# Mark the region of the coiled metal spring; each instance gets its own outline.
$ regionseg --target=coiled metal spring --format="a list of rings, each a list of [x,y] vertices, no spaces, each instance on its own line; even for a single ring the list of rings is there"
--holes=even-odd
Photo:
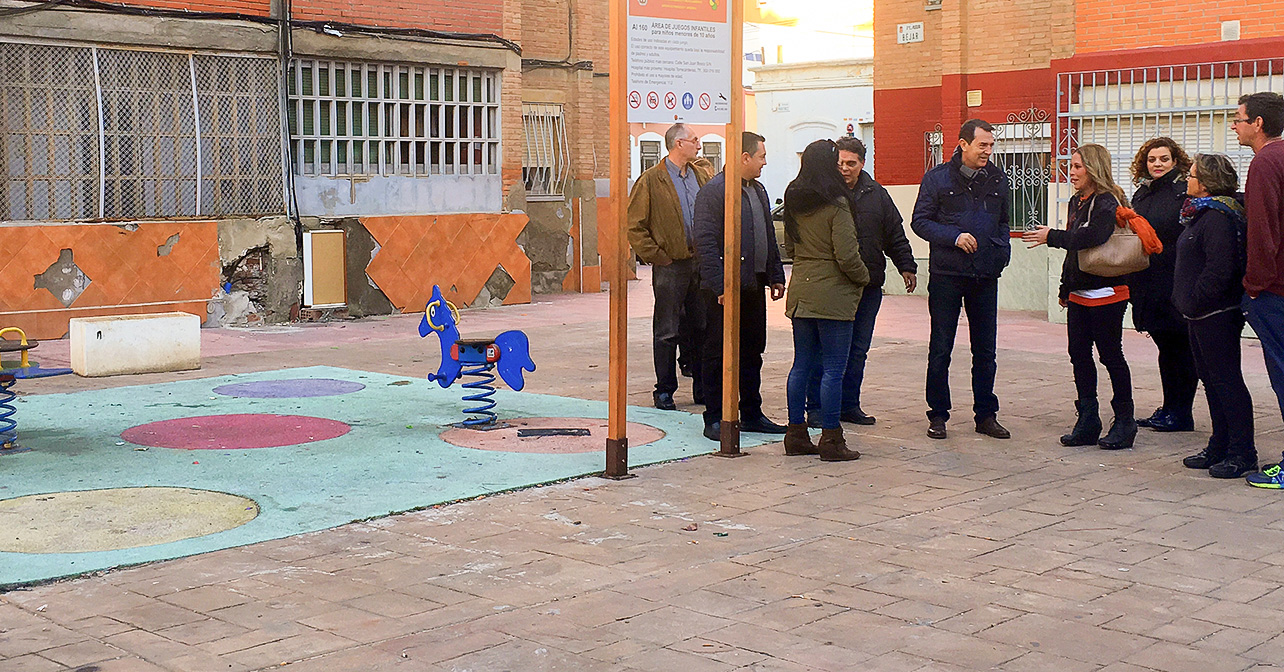
[[[13,419],[16,409],[13,403],[17,395],[11,390],[17,379],[12,375],[0,374],[0,448],[8,449],[16,447],[17,437],[17,422]]]
[[[475,379],[462,384],[463,388],[473,393],[463,396],[463,402],[481,404],[464,410],[464,412],[472,416],[462,421],[463,426],[471,428],[477,428],[495,424],[497,420],[497,414],[492,410],[497,404],[493,397],[496,388],[492,385],[495,380],[493,373],[494,363],[465,366],[461,372],[461,378],[467,377]]]

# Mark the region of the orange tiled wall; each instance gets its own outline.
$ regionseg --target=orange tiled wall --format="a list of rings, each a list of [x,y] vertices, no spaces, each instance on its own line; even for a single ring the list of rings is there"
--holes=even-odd
[[[505,305],[529,303],[531,299],[530,262],[515,240],[529,221],[524,214],[461,214],[445,215],[368,217],[361,220],[380,247],[365,271],[397,309],[403,312],[416,312],[423,309],[435,284],[440,286],[445,297],[457,306],[470,305],[477,297],[497,266],[501,265],[516,283],[504,300]]]
[[[220,275],[217,229],[215,222],[156,222],[139,224],[135,231],[107,224],[48,226],[0,226],[0,327],[19,326],[33,339],[61,338],[67,334],[69,319],[76,317],[182,311],[206,318],[206,302],[219,287]],[[72,249],[74,263],[89,278],[89,284],[68,308],[47,289],[35,289],[35,277],[58,261],[62,249]],[[176,234],[180,236],[167,255],[161,257],[157,250]]]
[[[1079,0],[1075,3],[1076,21],[1076,55],[1092,52],[1162,46],[1186,45],[1218,42],[1221,38],[1220,27],[1221,21],[1240,20],[1241,40],[1284,36],[1284,13],[1279,2],[1259,0],[1209,0],[1196,2],[1177,0],[1126,1],[1112,0]]]

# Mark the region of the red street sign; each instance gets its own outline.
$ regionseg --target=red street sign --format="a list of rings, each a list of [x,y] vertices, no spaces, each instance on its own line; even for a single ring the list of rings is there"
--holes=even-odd
[[[641,99],[640,95],[638,91],[630,91],[628,98],[628,103],[630,108],[637,109],[641,103]]]
[[[674,92],[668,92],[665,96],[665,104],[668,109],[675,109],[677,102],[677,98]]]
[[[708,93],[702,93],[699,98],[699,105],[702,110],[709,110],[711,103],[711,99]]]
[[[647,94],[647,104],[650,109],[656,109],[659,104],[659,98],[657,92],[652,91]]]

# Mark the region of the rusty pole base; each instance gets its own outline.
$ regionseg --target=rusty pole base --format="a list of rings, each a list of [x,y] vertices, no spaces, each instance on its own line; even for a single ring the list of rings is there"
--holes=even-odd
[[[606,470],[600,475],[604,478],[615,480],[624,480],[637,477],[628,472],[627,458],[628,454],[628,439],[626,438],[614,439],[608,438],[606,442]]]
[[[748,454],[740,451],[740,424],[738,420],[734,422],[725,421],[721,421],[720,434],[720,451],[713,453],[716,456],[728,458],[737,458],[746,456]]]

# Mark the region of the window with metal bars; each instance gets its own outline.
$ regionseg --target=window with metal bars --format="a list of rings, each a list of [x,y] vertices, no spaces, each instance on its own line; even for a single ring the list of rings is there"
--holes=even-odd
[[[1072,154],[1083,143],[1101,144],[1111,152],[1113,177],[1130,197],[1136,186],[1130,176],[1130,165],[1140,146],[1149,139],[1163,135],[1172,139],[1190,156],[1208,152],[1225,153],[1236,167],[1242,183],[1254,156],[1251,149],[1239,145],[1233,126],[1239,96],[1258,91],[1279,91],[1284,88],[1284,58],[1182,64],[1067,73],[1058,74],[1055,143],[1055,158],[1061,182],[1065,182]],[[1058,223],[1064,223],[1067,208],[1057,207]]]
[[[282,158],[276,61],[269,58],[116,49],[88,46],[0,42],[0,165],[7,166],[0,195],[0,220],[137,219],[141,218],[276,214],[284,211]]]
[[[499,174],[501,139],[498,72],[454,67],[307,59],[298,59],[291,63],[288,75],[288,120],[293,166],[296,174],[315,176],[399,175],[409,176]]]
[[[657,141],[640,141],[639,146],[639,150],[641,163],[640,167],[641,171],[645,171],[658,164],[661,158],[661,142]]]
[[[547,103],[523,103],[523,123],[525,138],[525,151],[523,163],[523,178],[528,200],[559,200],[564,197],[569,167],[563,105]]]
[[[702,154],[712,165],[715,173],[721,171],[722,167],[722,144],[715,142],[704,142],[702,145]]]

